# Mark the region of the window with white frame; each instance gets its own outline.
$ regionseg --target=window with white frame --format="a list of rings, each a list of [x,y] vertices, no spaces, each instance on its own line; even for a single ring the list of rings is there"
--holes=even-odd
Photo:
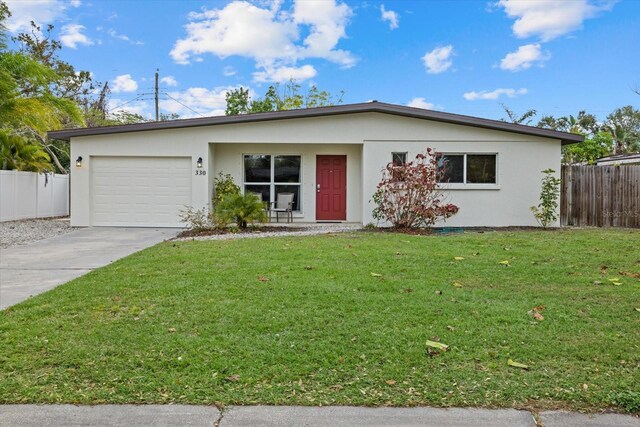
[[[437,158],[438,166],[442,173],[440,182],[447,183],[478,184],[497,184],[497,154],[453,154],[439,153]]]
[[[251,192],[262,194],[262,200],[268,202],[275,202],[278,193],[294,193],[294,211],[301,211],[301,202],[300,198],[301,194],[301,156],[297,155],[246,154],[243,159],[244,163],[244,193]]]

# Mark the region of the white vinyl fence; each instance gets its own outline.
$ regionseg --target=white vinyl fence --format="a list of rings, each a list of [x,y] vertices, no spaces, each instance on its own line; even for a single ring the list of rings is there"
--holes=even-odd
[[[50,174],[46,175],[33,172],[11,171],[0,170],[0,222],[21,219],[65,216],[69,214],[69,175]]]

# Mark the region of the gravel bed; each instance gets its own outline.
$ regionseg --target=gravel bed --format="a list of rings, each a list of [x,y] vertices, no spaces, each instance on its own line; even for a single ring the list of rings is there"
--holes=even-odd
[[[76,229],[70,226],[70,222],[67,216],[62,218],[31,219],[14,221],[0,222],[0,248],[7,248],[13,246],[22,245],[64,234]]]
[[[362,224],[356,224],[332,223],[320,224],[296,224],[291,226],[298,228],[302,227],[306,229],[299,231],[285,231],[281,229],[273,232],[247,233],[234,233],[214,235],[179,238],[173,239],[180,241],[203,240],[226,240],[252,238],[263,238],[279,236],[305,236],[354,231],[362,229]]]

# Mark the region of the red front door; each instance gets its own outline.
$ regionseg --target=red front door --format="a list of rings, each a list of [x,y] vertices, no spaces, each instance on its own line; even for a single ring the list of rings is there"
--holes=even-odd
[[[321,221],[325,221],[346,220],[346,156],[342,155],[318,155],[316,169],[316,220]]]

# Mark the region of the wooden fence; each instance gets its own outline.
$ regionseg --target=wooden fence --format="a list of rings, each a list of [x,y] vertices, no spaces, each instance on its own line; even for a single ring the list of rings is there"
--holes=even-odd
[[[561,192],[560,221],[563,226],[631,227],[640,227],[640,165],[600,166],[577,166],[567,165],[562,167],[561,176],[562,181]]]

